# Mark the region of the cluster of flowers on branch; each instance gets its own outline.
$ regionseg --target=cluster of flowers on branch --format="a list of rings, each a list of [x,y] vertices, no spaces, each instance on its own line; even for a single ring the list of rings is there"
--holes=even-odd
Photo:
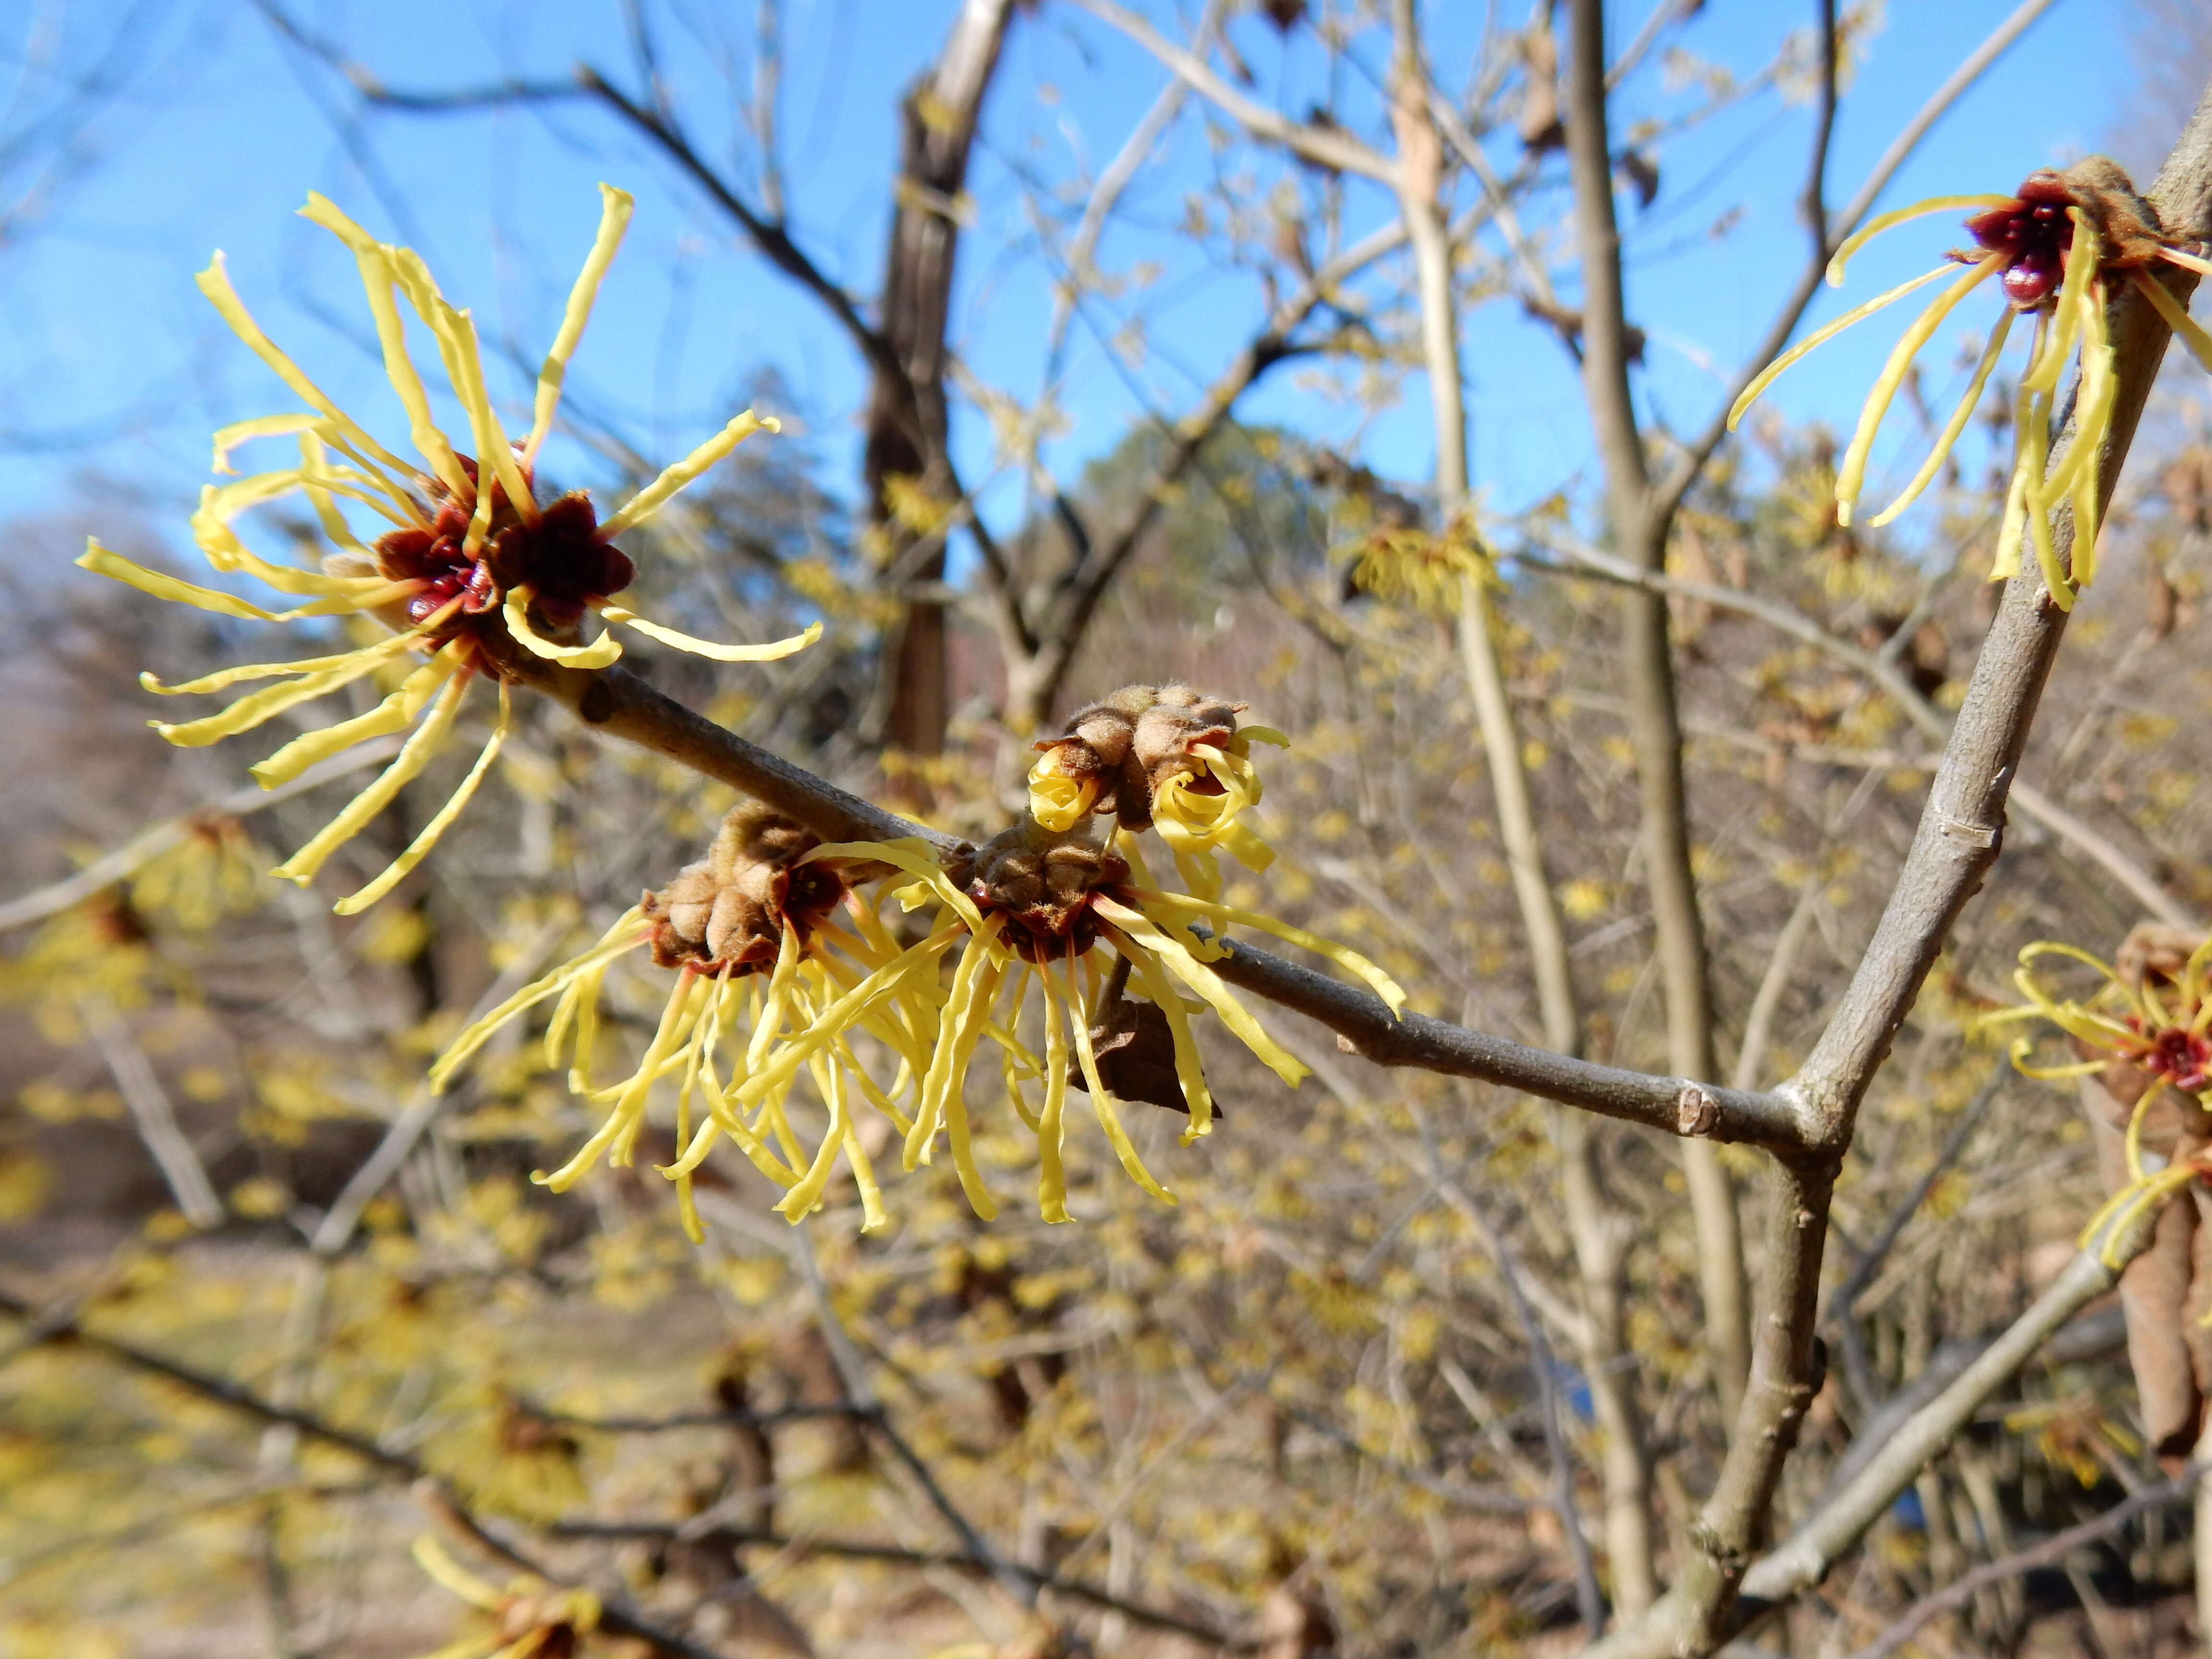
[[[1312,950],[1363,978],[1395,1010],[1405,998],[1390,977],[1355,951],[1221,898],[1217,849],[1261,870],[1273,856],[1246,817],[1261,793],[1249,743],[1281,735],[1236,722],[1243,706],[1175,687],[1133,686],[1082,711],[1044,750],[1033,775],[1030,811],[996,837],[945,859],[921,839],[823,843],[793,821],[750,802],[730,812],[705,857],[628,912],[590,949],[520,991],[461,1033],[432,1072],[442,1089],[504,1024],[550,1000],[546,1063],[568,1066],[570,1090],[606,1112],[599,1127],[544,1184],[565,1190],[600,1161],[632,1163],[657,1084],[672,1085],[677,1158],[665,1167],[690,1236],[703,1237],[691,1178],[724,1139],[785,1190],[775,1209],[795,1223],[819,1206],[841,1162],[854,1182],[868,1230],[885,1223],[880,1185],[858,1126],[863,1107],[890,1120],[908,1170],[945,1151],[975,1213],[992,1219],[998,1207],[977,1160],[965,1085],[979,1051],[997,1050],[1006,1106],[1036,1145],[1038,1211],[1048,1222],[1069,1220],[1064,1151],[1070,1090],[1085,1092],[1109,1148],[1132,1180],[1159,1200],[1175,1201],[1140,1158],[1115,1101],[1152,1103],[1188,1115],[1185,1145],[1208,1133],[1216,1119],[1193,1025],[1209,1011],[1277,1076],[1295,1085],[1308,1069],[1268,1036],[1217,972],[1222,929],[1242,926]],[[617,1082],[593,1081],[601,987],[616,960],[646,951],[675,977],[656,1029],[633,1072]],[[1138,842],[1146,824],[1170,847],[1187,891],[1156,881]]]
[[[872,1110],[896,1127],[908,1170],[945,1151],[976,1213],[995,1215],[967,1114],[967,1075],[987,1041],[998,1053],[1008,1108],[1036,1141],[1043,1218],[1068,1220],[1064,1151],[1069,1091],[1085,1092],[1109,1146],[1134,1182],[1167,1202],[1117,1110],[1116,1097],[1185,1113],[1188,1145],[1215,1121],[1192,1022],[1210,1011],[1278,1076],[1295,1085],[1307,1068],[1269,1036],[1217,972],[1224,928],[1249,927],[1317,951],[1367,981],[1395,1011],[1405,999],[1390,978],[1358,953],[1224,900],[1218,854],[1260,873],[1275,856],[1249,822],[1261,793],[1250,746],[1287,739],[1238,719],[1246,706],[1175,686],[1131,686],[1078,713],[1062,734],[1039,744],[1023,818],[979,848],[911,839],[824,844],[801,823],[750,803],[731,811],[705,856],[624,914],[594,945],[461,1031],[431,1074],[441,1090],[501,1026],[550,1000],[545,1056],[604,1118],[568,1162],[539,1178],[563,1190],[599,1163],[632,1163],[659,1085],[673,1094],[676,1157],[667,1166],[688,1232],[702,1237],[692,1176],[724,1139],[785,1191],[776,1209],[795,1222],[819,1206],[837,1169],[848,1170],[870,1229],[885,1223],[882,1196],[860,1122]],[[414,252],[379,241],[319,196],[304,211],[356,256],[390,382],[406,413],[419,466],[380,444],[268,337],[232,289],[220,257],[198,280],[226,321],[308,407],[239,422],[216,434],[216,469],[250,441],[293,438],[299,463],[207,489],[191,523],[195,542],[217,574],[249,576],[301,604],[280,611],[142,566],[94,543],[79,563],[154,595],[239,619],[286,623],[343,619],[344,648],[297,660],[238,665],[154,692],[198,695],[271,680],[210,717],[157,728],[179,744],[210,744],[367,679],[387,688],[372,708],[297,737],[252,769],[273,787],[362,742],[410,732],[387,769],[276,872],[304,884],[450,743],[472,680],[496,684],[499,713],[473,767],[400,857],[337,908],[355,913],[392,890],[457,818],[498,756],[511,724],[510,685],[533,678],[532,659],[597,671],[621,655],[614,633],[580,637],[586,614],[721,662],[770,660],[810,644],[820,628],[763,647],[719,647],[645,619],[617,602],[635,568],[615,541],[769,422],[746,411],[603,520],[580,490],[539,501],[535,473],[573,354],[631,212],[629,196],[605,186],[603,222],[538,377],[528,434],[511,441],[490,397],[473,321],[447,301]],[[601,993],[611,968],[639,951],[675,977],[655,1031],[627,1077],[598,1080]],[[233,526],[252,507],[304,495],[328,544],[313,568],[253,554]],[[441,430],[408,346],[410,325],[428,331],[469,428],[470,453]],[[1167,847],[1183,890],[1156,881],[1137,842],[1148,829]],[[342,503],[389,525],[364,541]]]

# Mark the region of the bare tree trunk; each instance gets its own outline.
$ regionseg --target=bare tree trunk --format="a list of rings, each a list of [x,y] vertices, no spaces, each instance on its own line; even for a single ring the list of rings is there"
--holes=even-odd
[[[1554,1105],[1547,1115],[1562,1165],[1562,1188],[1583,1293],[1579,1353],[1602,1438],[1601,1467],[1606,1496],[1606,1544],[1616,1601],[1623,1613],[1639,1613],[1656,1598],[1650,1467],[1624,1330],[1626,1237],[1616,1208],[1605,1201],[1592,1124]],[[1424,348],[1436,438],[1435,477],[1439,514],[1447,531],[1468,506],[1467,432],[1448,227],[1439,198],[1442,145],[1428,108],[1426,73],[1419,55],[1413,0],[1395,0],[1393,11],[1397,45],[1393,112],[1398,145],[1397,190],[1416,268]],[[1527,937],[1547,1044],[1559,1053],[1580,1055],[1583,1039],[1560,915],[1541,853],[1522,751],[1492,637],[1487,595],[1480,579],[1464,578],[1458,636],[1489,768],[1499,831]]]
[[[868,400],[864,470],[870,517],[890,580],[896,586],[942,584],[946,568],[942,536],[919,531],[894,511],[892,494],[899,480],[949,510],[953,490],[945,391],[946,332],[959,233],[960,197],[983,97],[999,63],[1012,0],[964,0],[936,67],[910,89],[902,106],[902,137],[881,303],[880,331],[899,373],[878,362]],[[923,756],[942,752],[950,714],[945,604],[927,592],[907,604],[895,638],[887,642],[878,713],[890,748]]]
[[[1628,380],[1629,349],[1607,124],[1605,52],[1601,0],[1573,0],[1567,127],[1584,295],[1583,337],[1585,390],[1607,480],[1609,518],[1618,551],[1644,572],[1662,571],[1671,514],[1656,511]],[[1707,1082],[1717,1077],[1707,957],[1692,872],[1668,604],[1662,593],[1638,588],[1623,596],[1623,651],[1632,739],[1640,784],[1645,876],[1655,917],[1668,1018],[1669,1069],[1680,1076]],[[1708,1352],[1725,1413],[1733,1420],[1748,1375],[1751,1350],[1741,1224],[1732,1184],[1712,1145],[1692,1139],[1683,1143],[1682,1155],[1697,1232]]]

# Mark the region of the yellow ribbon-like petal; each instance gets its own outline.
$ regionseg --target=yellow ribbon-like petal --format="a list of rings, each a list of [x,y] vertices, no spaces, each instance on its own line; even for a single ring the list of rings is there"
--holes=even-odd
[[[1070,1045],[1062,1018],[1060,992],[1051,975],[1040,967],[1039,977],[1045,994],[1045,1096],[1039,1116],[1037,1135],[1040,1159],[1039,1201],[1042,1218],[1048,1224],[1065,1224],[1072,1219],[1066,1205],[1066,1190],[1063,1154]]]
[[[329,856],[383,810],[405,784],[419,775],[449,738],[466,684],[466,678],[456,675],[442,690],[428,719],[412,734],[390,767],[342,810],[335,818],[273,873],[303,886],[310,883]]]
[[[334,428],[351,443],[404,477],[412,469],[382,447],[345,413],[262,331],[230,283],[223,255],[217,252],[208,268],[197,275],[194,282],[232,329],[296,393],[331,421]]]
[[[644,944],[649,937],[640,907],[634,906],[605,931],[590,949],[520,990],[460,1031],[432,1066],[428,1080],[434,1093],[441,1093],[453,1076],[501,1025],[547,998],[562,992],[592,969]]]
[[[1838,471],[1835,489],[1838,524],[1848,526],[1863,482],[1872,442],[1890,405],[1911,368],[1911,362],[1947,316],[1975,288],[1998,272],[1999,262],[1992,258],[1972,264],[1917,316],[1897,342],[1863,404],[1858,422]]]
[[[1144,1190],[1159,1200],[1172,1205],[1177,1202],[1176,1196],[1156,1180],[1144,1164],[1119,1117],[1111,1096],[1099,1073],[1087,1015],[1081,995],[1076,987],[1073,963],[1065,963],[1069,982],[1066,991],[1067,1011],[1079,1062],[1097,1119],[1126,1173]],[[1052,965],[1046,963],[1045,971],[1049,974]]]
[[[1899,224],[1936,212],[1972,208],[1984,209],[2008,205],[2017,198],[2002,195],[1984,193],[1934,197],[1875,216],[1839,246],[1826,267],[1826,276],[1829,286],[1841,286],[1848,260],[1870,240]]]
[[[733,418],[723,429],[681,460],[672,465],[601,524],[603,535],[611,538],[640,523],[756,433],[762,430],[780,432],[780,422],[773,417],[760,417],[749,409]]]
[[[2212,334],[2191,319],[2164,285],[2143,271],[2138,270],[2130,273],[2136,287],[2206,370],[2212,373]]]
[[[1190,1116],[1189,1127],[1181,1138],[1185,1146],[1210,1133],[1212,1124],[1212,1100],[1204,1077],[1201,1060],[1183,1002],[1148,952],[1133,947],[1127,957],[1139,988],[1160,1009],[1170,1028],[1175,1066]]]
[[[610,623],[620,623],[668,646],[710,659],[732,664],[775,660],[793,654],[815,643],[822,636],[823,626],[817,620],[796,635],[759,645],[721,645],[702,640],[652,622],[620,605],[610,603],[599,606],[602,617]]]
[[[1869,521],[1870,527],[1882,527],[1893,520],[1934,479],[1979,403],[1983,392],[2007,339],[2014,313],[2007,305],[1992,331],[1965,392],[1959,401],[1918,471],[1897,499]]]
[[[459,495],[470,487],[450,443],[433,417],[426,390],[406,349],[404,324],[392,296],[398,280],[391,250],[319,193],[311,193],[301,216],[332,232],[355,252],[385,359],[386,375],[409,416],[412,441],[440,480]]]
[[[939,900],[952,909],[970,932],[981,933],[985,919],[974,900],[949,880],[929,843],[916,836],[889,841],[825,843],[811,849],[799,860],[803,863],[827,858],[841,858],[885,863],[920,878]]]
[[[1869,301],[1822,327],[1773,361],[1750,382],[1731,406],[1728,416],[1728,429],[1734,432],[1748,408],[1779,375],[1824,343],[1917,289],[1936,280],[1956,268],[1947,262]]]
[[[283,623],[309,616],[340,614],[356,608],[349,599],[327,599],[283,612],[274,612],[234,595],[146,568],[90,539],[85,553],[74,562],[77,567],[123,582],[153,597],[245,620]]]
[[[309,412],[295,412],[249,418],[219,428],[213,435],[211,471],[220,474],[235,473],[228,460],[233,452],[246,442],[261,437],[292,434],[326,426],[326,416]]]
[[[501,610],[512,637],[536,655],[579,669],[597,669],[610,665],[622,656],[622,645],[610,629],[588,644],[563,646],[541,636],[531,624],[526,612],[534,592],[526,584],[508,591]]]
[[[1270,1038],[1220,978],[1198,961],[1179,941],[1169,936],[1144,915],[1114,900],[1100,897],[1093,901],[1098,913],[1129,935],[1133,940],[1156,953],[1171,971],[1210,1006],[1231,1032],[1285,1082],[1294,1086],[1310,1074],[1310,1068]]]
[[[469,803],[501,750],[511,729],[511,711],[508,688],[503,680],[499,687],[500,713],[489,738],[459,787],[398,859],[362,889],[338,902],[334,908],[337,915],[356,915],[385,896],[420,863]]]
[[[592,246],[570,293],[562,323],[539,374],[534,402],[532,427],[522,449],[526,461],[533,460],[550,428],[565,379],[566,368],[586,325],[599,288],[623,240],[635,204],[631,194],[603,183],[599,186],[603,204],[601,221]]]
[[[400,731],[414,722],[433,694],[459,669],[457,660],[442,652],[418,669],[374,708],[362,714],[317,731],[306,732],[248,770],[264,788],[274,787],[294,780],[313,766],[362,741]]]
[[[1197,912],[1218,922],[1232,923],[1256,928],[1324,956],[1366,981],[1395,1013],[1402,1013],[1407,994],[1390,975],[1363,955],[1351,948],[1261,914],[1218,902],[1170,892],[1138,890],[1139,904],[1148,908],[1155,905]]]
[[[166,741],[182,746],[202,746],[256,727],[283,711],[329,694],[358,679],[421,642],[418,633],[395,635],[335,659],[334,666],[305,675],[288,684],[266,688],[242,697],[216,714],[185,723],[151,722]]]

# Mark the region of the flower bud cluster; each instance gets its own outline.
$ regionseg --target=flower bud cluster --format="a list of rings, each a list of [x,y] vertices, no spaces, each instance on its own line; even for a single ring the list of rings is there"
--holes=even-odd
[[[746,802],[728,812],[704,859],[686,866],[665,888],[645,896],[640,907],[652,927],[650,944],[655,964],[712,973],[727,966],[739,975],[760,971],[774,965],[787,924],[807,934],[836,908],[846,892],[843,878],[825,862],[800,862],[820,840],[793,820],[757,803]]]
[[[1172,778],[1195,775],[1203,766],[1199,750],[1225,747],[1237,733],[1237,718],[1249,705],[1206,696],[1182,684],[1129,686],[1077,712],[1060,737],[1040,740],[1034,745],[1042,757],[1032,769],[1031,812],[1048,830],[1069,830],[1096,811],[1111,811],[1122,827],[1138,831],[1152,826],[1156,793]]]

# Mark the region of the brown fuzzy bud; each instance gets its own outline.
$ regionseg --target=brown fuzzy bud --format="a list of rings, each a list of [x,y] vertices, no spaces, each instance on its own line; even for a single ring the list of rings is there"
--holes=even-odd
[[[2105,264],[2126,267],[2149,264],[2169,241],[2155,209],[2136,191],[2127,172],[2109,157],[2094,154],[2057,175],[2099,233]]]
[[[1050,832],[1025,819],[987,842],[975,854],[969,891],[980,905],[1007,914],[1011,924],[1006,942],[1027,959],[1064,958],[1086,951],[1096,940],[1097,926],[1089,909],[1093,893],[1127,881],[1130,871],[1125,860],[1088,837]]]
[[[704,859],[687,866],[661,892],[647,894],[642,908],[655,926],[652,942],[655,962],[665,969],[690,964],[714,969],[731,964],[740,973],[761,970],[775,962],[787,924],[805,932],[819,922],[842,897],[846,884],[838,872],[820,862],[798,863],[819,841],[804,826],[754,801],[732,808],[720,828]]]
[[[1036,742],[1036,750],[1055,751],[1055,769],[1063,776],[1098,781],[1098,794],[1093,810],[1113,810],[1124,828],[1140,830],[1152,824],[1152,793],[1166,777],[1194,769],[1191,750],[1198,743],[1219,746],[1236,734],[1237,717],[1249,704],[1206,695],[1182,684],[1127,687],[1077,712],[1061,737]]]

